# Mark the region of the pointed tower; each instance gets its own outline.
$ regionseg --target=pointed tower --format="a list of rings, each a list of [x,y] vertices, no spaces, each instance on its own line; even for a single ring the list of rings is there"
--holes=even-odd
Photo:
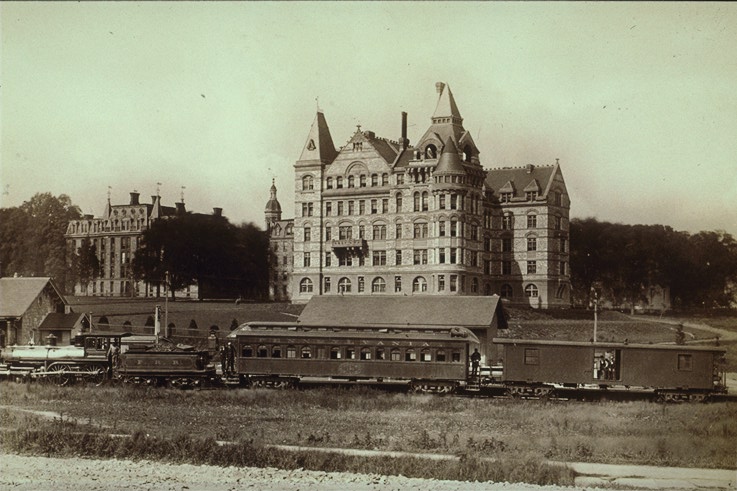
[[[438,101],[431,120],[432,124],[418,142],[416,148],[420,149],[420,154],[426,159],[435,159],[439,149],[444,146],[448,138],[452,139],[456,148],[462,152],[462,161],[478,164],[479,151],[469,132],[463,126],[463,120],[449,85],[438,81],[435,86],[438,93]]]
[[[281,206],[277,198],[277,190],[274,179],[272,179],[272,185],[270,189],[270,199],[267,201],[265,209],[265,221],[267,230],[269,230],[274,223],[281,220],[282,212]]]
[[[325,117],[322,111],[318,110],[309,132],[308,136],[300,156],[295,165],[297,167],[314,165],[319,163],[328,164],[334,160],[337,154]]]

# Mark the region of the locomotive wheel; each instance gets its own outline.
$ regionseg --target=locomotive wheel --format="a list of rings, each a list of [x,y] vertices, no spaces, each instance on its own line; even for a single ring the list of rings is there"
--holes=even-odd
[[[104,368],[97,366],[88,366],[83,369],[85,373],[84,377],[85,383],[91,384],[95,386],[99,386],[103,384],[106,378],[106,371]]]
[[[48,367],[48,372],[52,372],[50,376],[50,380],[57,385],[62,386],[66,386],[72,383],[74,376],[68,373],[72,370],[69,365],[65,364],[53,364]]]

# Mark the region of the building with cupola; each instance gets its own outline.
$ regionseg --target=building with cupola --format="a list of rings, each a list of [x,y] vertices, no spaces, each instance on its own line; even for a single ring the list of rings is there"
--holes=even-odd
[[[401,113],[400,137],[396,140],[383,138],[358,126],[344,146],[336,149],[324,113],[318,109],[302,151],[294,166],[294,219],[282,220],[274,182],[265,212],[272,248],[271,298],[306,303],[313,295],[428,295],[473,296],[498,294],[512,305],[540,308],[570,307],[569,236],[569,198],[558,159],[548,164],[486,169],[481,164],[479,149],[467,130],[449,85],[437,83],[438,100],[428,128],[414,146],[407,137],[407,113]]]

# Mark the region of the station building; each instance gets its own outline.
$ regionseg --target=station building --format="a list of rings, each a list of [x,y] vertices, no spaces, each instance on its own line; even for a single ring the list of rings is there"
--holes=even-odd
[[[316,295],[403,295],[499,296],[513,305],[541,308],[570,307],[569,236],[570,202],[559,161],[550,164],[486,169],[482,166],[479,150],[464,123],[449,85],[436,83],[438,100],[428,128],[414,146],[407,137],[407,114],[402,112],[400,138],[394,141],[358,127],[346,144],[336,150],[324,113],[318,109],[301,153],[294,165],[294,219],[283,219],[274,184],[264,213],[272,247],[270,293],[273,300],[306,302]]]

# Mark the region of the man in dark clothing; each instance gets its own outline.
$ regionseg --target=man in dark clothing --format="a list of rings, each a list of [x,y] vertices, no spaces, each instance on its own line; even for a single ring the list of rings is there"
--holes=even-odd
[[[235,347],[230,340],[227,344],[227,368],[228,374],[234,374],[235,372],[234,364],[235,358]]]
[[[472,366],[472,374],[470,374],[474,377],[478,375],[479,368],[479,364],[481,359],[481,356],[477,348],[476,350],[475,348],[474,353],[471,354],[470,358]]]

